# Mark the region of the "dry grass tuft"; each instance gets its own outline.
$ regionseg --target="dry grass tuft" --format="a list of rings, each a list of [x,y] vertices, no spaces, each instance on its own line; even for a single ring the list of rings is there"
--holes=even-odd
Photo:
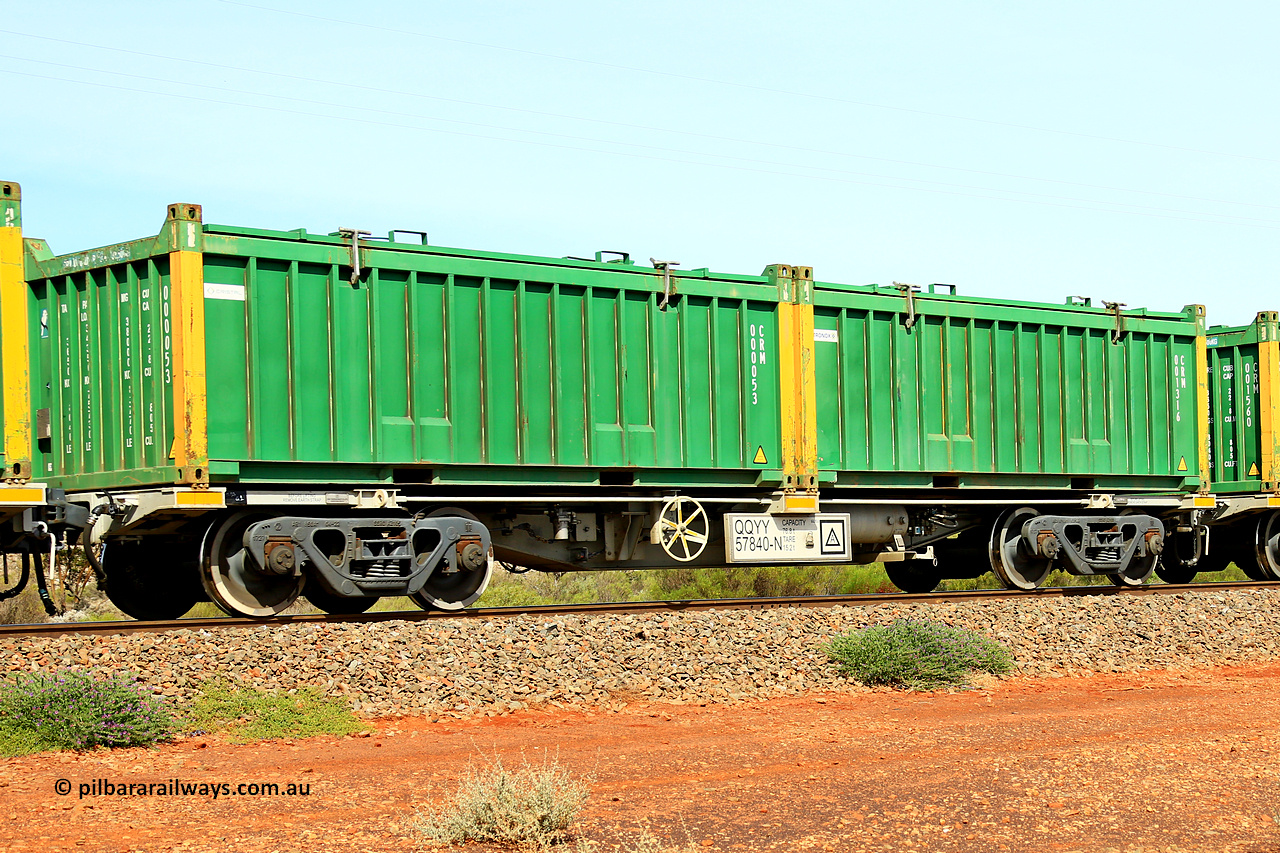
[[[588,782],[574,778],[554,760],[547,760],[540,766],[524,765],[509,771],[497,757],[486,767],[469,766],[452,797],[440,811],[418,812],[410,824],[428,841],[443,845],[476,841],[545,850],[568,839],[568,831],[588,797]]]

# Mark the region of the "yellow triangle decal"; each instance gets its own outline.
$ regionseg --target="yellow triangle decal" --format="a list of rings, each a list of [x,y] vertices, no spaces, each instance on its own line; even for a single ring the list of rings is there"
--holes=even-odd
[[[767,460],[762,446],[758,446],[757,451],[753,460],[753,464],[767,464]]]
[[[1251,466],[1248,473],[1249,476],[1259,476],[1259,470],[1257,465],[1255,461]]]
[[[1177,469],[1179,471],[1187,471],[1188,469],[1186,461],[1185,456],[1181,457]]]

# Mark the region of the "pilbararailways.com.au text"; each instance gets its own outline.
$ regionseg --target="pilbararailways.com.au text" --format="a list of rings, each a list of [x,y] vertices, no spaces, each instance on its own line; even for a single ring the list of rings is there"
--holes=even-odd
[[[285,783],[265,782],[261,783],[191,782],[175,778],[157,782],[127,782],[102,778],[80,783],[74,787],[80,799],[88,797],[113,797],[117,798],[140,797],[202,797],[216,800],[221,797],[249,796],[253,797],[276,796],[310,796],[312,783]],[[61,796],[71,795],[73,788],[71,780],[59,779],[54,783],[54,792]]]

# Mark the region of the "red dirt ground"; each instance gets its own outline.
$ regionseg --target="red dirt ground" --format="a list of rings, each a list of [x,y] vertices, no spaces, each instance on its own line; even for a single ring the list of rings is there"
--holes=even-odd
[[[538,764],[548,752],[572,772],[596,777],[578,832],[610,849],[643,827],[674,844],[708,850],[949,851],[1280,851],[1279,719],[1280,663],[1223,670],[1010,681],[956,694],[829,694],[728,706],[631,706],[620,712],[529,711],[502,718],[432,721],[419,718],[379,721],[372,736],[234,745],[215,738],[189,739],[157,749],[34,756],[4,761],[0,768],[0,846],[9,851],[395,851],[420,846],[404,819],[438,799],[470,762],[501,754],[510,766],[523,756]],[[210,796],[79,797],[80,785],[99,780],[153,784],[176,778],[190,784],[310,783],[310,796]],[[60,778],[70,782],[70,795],[54,792]]]

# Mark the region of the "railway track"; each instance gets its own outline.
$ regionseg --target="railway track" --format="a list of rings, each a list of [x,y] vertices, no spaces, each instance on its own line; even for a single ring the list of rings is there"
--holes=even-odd
[[[1011,590],[978,590],[920,594],[882,593],[850,595],[701,600],[659,601],[481,608],[452,612],[415,610],[374,612],[352,615],[303,614],[260,620],[232,617],[194,618],[160,621],[67,622],[0,626],[0,637],[24,637],[96,634],[160,633],[178,630],[215,630],[259,627],[265,625],[341,624],[450,619],[479,620],[529,615],[550,616],[606,613],[623,614],[718,610],[756,610],[795,607],[819,608],[839,606],[865,607],[906,603],[938,603],[973,600],[1030,599],[1082,596],[1140,596],[1241,589],[1280,589],[1280,581],[1264,582],[1249,581],[1208,584],[1156,584],[1133,587],[1094,586],[1044,588],[1031,591]]]

